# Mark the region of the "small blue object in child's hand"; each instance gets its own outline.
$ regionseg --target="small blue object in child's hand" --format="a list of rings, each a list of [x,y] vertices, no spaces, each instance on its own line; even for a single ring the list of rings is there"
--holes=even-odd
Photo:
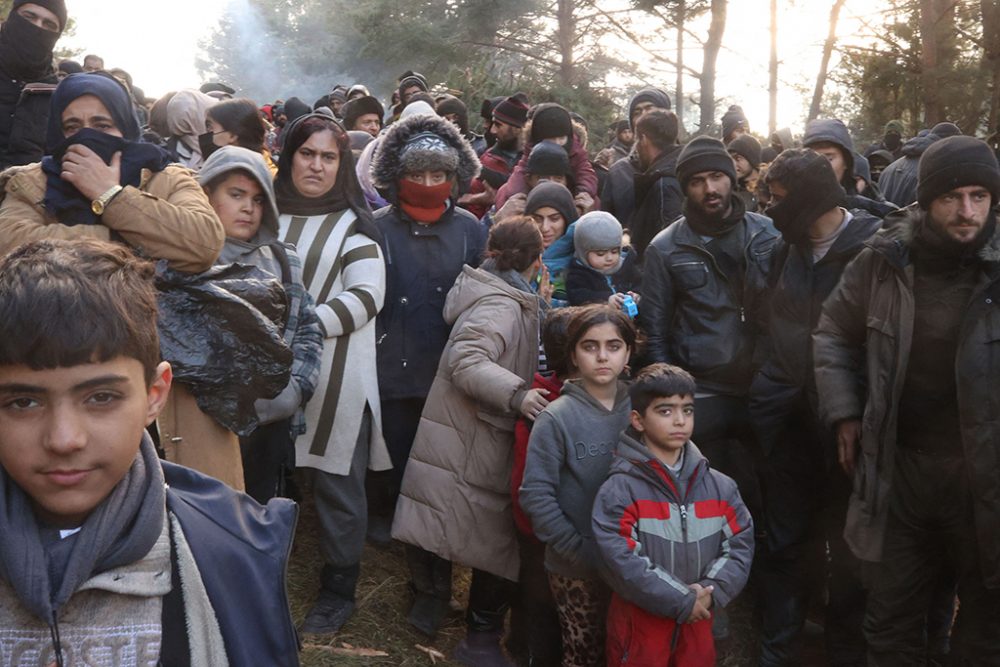
[[[622,309],[625,314],[634,319],[638,313],[638,308],[632,296],[626,295],[622,302]]]

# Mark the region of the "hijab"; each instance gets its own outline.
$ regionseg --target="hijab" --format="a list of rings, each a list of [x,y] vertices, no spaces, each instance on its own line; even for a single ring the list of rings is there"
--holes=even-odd
[[[57,87],[52,96],[46,136],[46,154],[41,164],[46,177],[46,193],[42,203],[63,225],[98,224],[98,219],[91,209],[91,200],[78,191],[75,186],[61,178],[61,167],[63,155],[73,144],[82,144],[96,153],[109,165],[115,153],[121,152],[121,170],[120,185],[139,186],[143,169],[159,172],[171,162],[169,154],[158,146],[140,142],[140,129],[129,94],[120,83],[108,75],[96,73],[83,73],[68,76]],[[63,136],[62,116],[67,107],[75,100],[85,95],[92,95],[98,98],[110,113],[115,125],[123,136],[118,137],[85,127],[68,138]]]
[[[320,113],[311,113],[298,118],[287,126],[285,132],[285,144],[278,161],[278,170],[275,180],[275,193],[278,209],[283,214],[302,216],[323,215],[351,208],[357,218],[357,230],[378,241],[382,236],[376,228],[356,174],[353,155],[350,149],[349,139],[341,124],[330,116]],[[293,160],[295,154],[311,135],[325,129],[332,131],[336,139],[340,160],[336,181],[331,189],[319,197],[306,197],[299,192],[292,181]],[[316,129],[317,123],[311,123],[312,118],[324,120],[321,129]]]

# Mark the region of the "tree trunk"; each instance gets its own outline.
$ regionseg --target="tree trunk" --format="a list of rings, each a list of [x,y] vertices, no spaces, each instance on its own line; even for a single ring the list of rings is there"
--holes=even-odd
[[[990,103],[987,124],[987,134],[991,134],[1000,130],[998,126],[1000,119],[1000,5],[994,0],[981,0],[981,10],[984,48],[983,59],[984,68],[990,74]]]
[[[941,83],[946,70],[944,59],[945,44],[953,27],[955,4],[955,0],[920,0],[921,78],[925,125],[929,127],[946,119],[944,103],[940,93]]]
[[[821,63],[817,77],[813,96],[808,117],[809,122],[819,116],[822,98],[828,71],[829,63],[836,40],[836,31],[840,11],[846,0],[835,0],[830,12],[828,35],[824,44]]]
[[[570,0],[558,0],[557,11],[557,21],[558,25],[557,36],[560,58],[560,64],[559,77],[562,84],[567,87],[573,86],[576,81],[576,69],[573,50],[574,41],[576,37],[574,9],[574,2]]]
[[[703,48],[703,65],[700,77],[700,113],[699,134],[707,133],[714,123],[715,109],[715,85],[716,63],[726,25],[727,0],[711,0],[711,20],[706,41]]]
[[[678,118],[680,131],[678,135],[682,137],[686,134],[683,129],[684,127],[684,72],[683,68],[684,58],[683,50],[686,13],[685,0],[679,0],[677,3],[676,15],[675,19],[676,25],[677,44],[676,55],[676,65],[677,69],[675,93],[675,112]]]
[[[769,136],[773,135],[777,128],[777,80],[778,68],[777,45],[778,22],[777,17],[777,0],[770,0],[770,40],[769,85],[769,107],[768,130]]]

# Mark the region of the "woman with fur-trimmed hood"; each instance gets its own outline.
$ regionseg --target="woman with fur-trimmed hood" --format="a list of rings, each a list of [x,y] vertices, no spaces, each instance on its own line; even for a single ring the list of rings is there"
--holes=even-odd
[[[480,170],[480,164],[472,148],[456,126],[438,115],[416,114],[396,122],[383,134],[372,162],[372,179],[390,205],[376,212],[374,220],[382,235],[381,248],[386,260],[387,280],[385,307],[378,316],[376,328],[378,374],[382,407],[383,431],[393,464],[385,506],[372,512],[371,523],[374,528],[389,521],[423,408],[452,327],[443,317],[446,296],[466,264],[478,267],[485,245],[485,232],[477,219],[454,204]],[[419,581],[417,591],[432,594],[433,589],[423,590]]]

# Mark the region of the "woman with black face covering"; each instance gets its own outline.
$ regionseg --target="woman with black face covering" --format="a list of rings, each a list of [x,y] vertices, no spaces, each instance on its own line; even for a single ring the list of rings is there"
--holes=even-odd
[[[140,131],[128,94],[119,82],[105,74],[73,74],[62,81],[53,94],[46,136],[46,157],[38,163],[4,173],[6,196],[0,206],[0,255],[25,242],[47,238],[93,238],[123,241],[147,257],[166,260],[177,270],[195,273],[211,268],[224,243],[224,229],[202,190],[186,169],[170,164],[169,156],[158,147],[140,142]]]
[[[391,466],[382,431],[376,364],[375,316],[382,307],[385,293],[385,264],[378,244],[379,236],[359,185],[346,131],[332,117],[316,113],[300,117],[287,126],[275,186],[281,240],[295,245],[303,262],[303,283],[315,302],[325,341],[316,391],[306,407],[306,430],[295,442],[295,465],[312,469],[314,498],[320,525],[320,542],[324,560],[320,593],[300,628],[303,633],[335,633],[352,614],[367,521],[365,470],[385,470]]]
[[[37,162],[44,153],[44,143],[50,96],[58,79],[52,68],[53,49],[65,26],[67,14],[63,0],[15,0],[7,19],[0,28],[0,169]]]
[[[238,98],[220,102],[208,108],[206,120],[206,132],[198,137],[202,158],[206,159],[219,148],[231,145],[238,146],[261,154],[274,177],[278,167],[273,163],[270,152],[263,146],[267,129],[256,105],[252,100],[245,98]]]

